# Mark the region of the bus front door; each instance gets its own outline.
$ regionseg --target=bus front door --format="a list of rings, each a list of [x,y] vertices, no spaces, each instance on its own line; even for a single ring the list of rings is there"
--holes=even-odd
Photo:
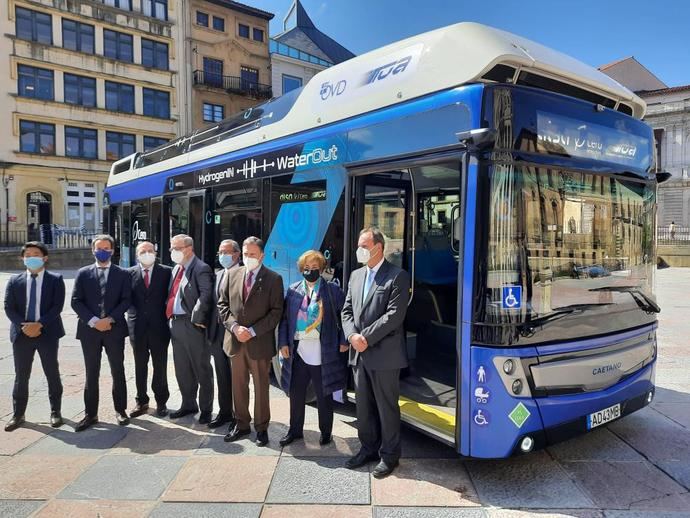
[[[456,444],[457,370],[459,349],[457,343],[457,314],[459,261],[460,161],[446,159],[442,161],[406,164],[402,167],[379,168],[374,171],[357,172],[353,178],[354,209],[350,235],[351,269],[359,267],[354,256],[360,229],[373,225],[381,230],[386,240],[384,255],[387,260],[408,272],[411,278],[410,302],[405,322],[409,367],[401,372],[401,392],[400,403],[402,419],[418,429],[451,445]]]

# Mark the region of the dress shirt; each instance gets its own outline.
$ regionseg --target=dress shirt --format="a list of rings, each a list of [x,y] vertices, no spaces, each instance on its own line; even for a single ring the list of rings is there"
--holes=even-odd
[[[369,280],[369,276],[373,274],[374,278],[376,274],[380,268],[384,261],[385,257],[382,257],[380,261],[373,267],[366,266],[367,269],[364,282],[365,286]],[[356,333],[354,333],[346,337],[349,344],[351,336]],[[372,288],[373,286],[373,279],[372,281]],[[370,289],[371,291],[371,286]]]
[[[35,314],[36,320],[34,321],[39,321],[41,316],[40,312],[41,300],[42,286],[45,270],[46,269],[42,269],[38,273],[36,279],[36,301]],[[25,318],[28,317],[28,305],[30,300],[30,296],[32,277],[32,272],[29,270],[27,270],[26,302],[27,305],[25,313]]]
[[[173,315],[183,315],[187,313],[182,306],[181,290],[182,286],[182,281],[181,279],[179,288],[176,294],[173,306]],[[191,258],[184,262],[179,264],[184,267],[185,272],[185,276],[189,268],[195,257],[195,255],[192,255]],[[174,283],[175,275],[173,277],[173,285]]]

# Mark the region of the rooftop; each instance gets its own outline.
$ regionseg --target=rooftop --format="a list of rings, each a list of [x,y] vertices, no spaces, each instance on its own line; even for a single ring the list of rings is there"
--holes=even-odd
[[[231,0],[206,0],[207,2],[224,7],[246,14],[269,20],[273,19],[275,15],[272,13],[258,9],[254,7]]]

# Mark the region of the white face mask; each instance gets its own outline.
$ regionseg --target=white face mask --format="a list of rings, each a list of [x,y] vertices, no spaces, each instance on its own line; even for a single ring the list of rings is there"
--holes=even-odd
[[[356,257],[359,263],[365,264],[369,262],[372,258],[379,254],[372,255],[370,250],[359,246],[356,252]]]
[[[174,250],[170,253],[171,259],[174,263],[179,264],[184,261],[184,254],[182,251],[178,250]]]
[[[138,257],[139,262],[145,267],[149,267],[154,264],[156,258],[156,254],[151,252],[142,252]]]
[[[260,263],[259,259],[244,256],[243,260],[244,264],[247,268],[247,270],[254,270],[258,267]]]

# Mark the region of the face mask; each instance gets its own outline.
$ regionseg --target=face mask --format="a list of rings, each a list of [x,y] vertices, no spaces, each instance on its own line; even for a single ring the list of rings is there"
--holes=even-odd
[[[105,250],[99,249],[94,252],[94,255],[99,262],[101,263],[105,263],[109,261],[112,255],[112,251],[110,250]]]
[[[229,254],[220,254],[219,257],[219,262],[223,268],[227,269],[234,265],[235,262],[233,256]]]
[[[245,255],[244,259],[244,263],[247,268],[247,270],[254,270],[258,267],[260,263],[258,259],[256,258],[246,257]]]
[[[356,252],[356,257],[359,263],[365,264],[369,262],[373,256],[371,255],[371,251],[368,249],[361,247],[359,247]]]
[[[317,281],[320,276],[320,272],[317,268],[312,270],[304,270],[302,273],[305,280],[312,283]]]
[[[171,259],[174,263],[179,264],[184,261],[184,253],[180,250],[174,250],[170,252],[171,258]]]
[[[32,270],[38,270],[44,266],[44,261],[42,257],[26,257],[22,260],[27,269]]]
[[[138,260],[143,266],[148,267],[154,264],[156,257],[155,253],[148,252],[144,252],[138,256]]]

